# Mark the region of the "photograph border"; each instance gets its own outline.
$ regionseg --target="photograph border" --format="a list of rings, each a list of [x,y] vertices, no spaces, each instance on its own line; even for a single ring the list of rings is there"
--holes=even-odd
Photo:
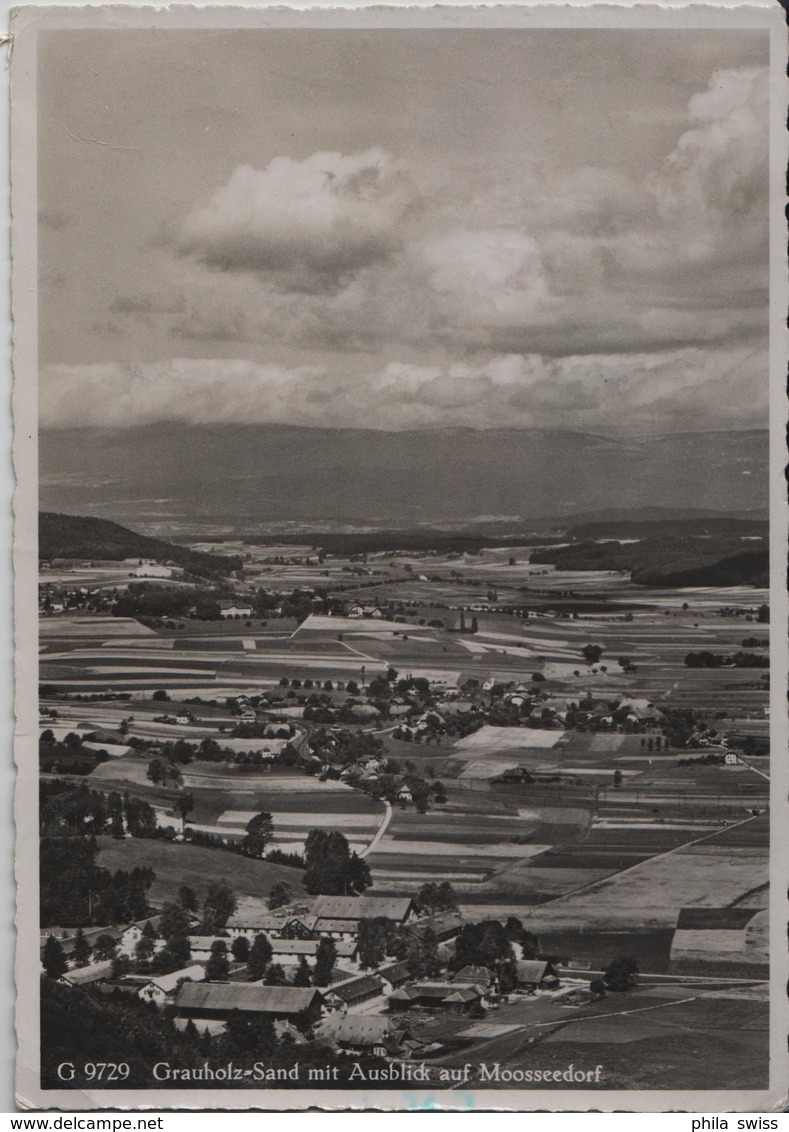
[[[789,777],[786,690],[789,659],[786,581],[787,512],[785,479],[787,406],[784,386],[789,338],[784,320],[789,298],[784,215],[787,142],[784,121],[787,100],[785,15],[781,7],[692,5],[678,9],[645,4],[636,7],[593,6],[397,7],[310,9],[169,7],[21,8],[13,15],[12,121],[11,125],[14,418],[15,512],[16,730],[17,789],[15,794],[17,914],[17,1104],[24,1110],[149,1109],[337,1110],[554,1111],[780,1111],[788,1104],[789,1062],[786,1039],[789,1028],[787,929],[789,914],[786,893],[789,870]],[[770,540],[772,633],[771,730],[772,767],[770,856],[771,1034],[770,1087],[766,1090],[486,1090],[229,1090],[42,1090],[39,1085],[38,963],[32,958],[39,941],[36,807],[38,770],[30,755],[37,728],[37,539],[38,485],[36,107],[36,43],[38,31],[93,29],[247,28],[605,28],[672,29],[763,28],[769,30],[771,47],[770,164]]]

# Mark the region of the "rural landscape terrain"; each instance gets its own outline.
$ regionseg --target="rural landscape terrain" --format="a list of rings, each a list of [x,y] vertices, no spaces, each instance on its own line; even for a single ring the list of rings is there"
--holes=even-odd
[[[21,1011],[41,1009],[41,1084],[24,1079],[37,1051],[23,1050],[24,1103],[113,1104],[112,1089],[146,1089],[141,1104],[184,1104],[172,1090],[223,1088],[222,1107],[332,1107],[304,1090],[355,1088],[358,1108],[497,1108],[485,1090],[523,1090],[499,1103],[564,1108],[780,1106],[778,1062],[769,1048],[770,635],[786,633],[769,585],[781,536],[768,518],[779,489],[769,411],[770,344],[784,341],[770,317],[770,117],[785,34],[767,11],[705,12],[703,28],[685,16],[557,12],[437,7],[374,15],[247,9],[243,25],[198,27],[199,12],[93,10],[32,20],[38,98],[35,137],[38,278],[35,364],[19,384],[20,507],[37,481],[38,537],[19,541],[21,628],[38,614],[38,719],[20,687],[20,798],[38,790],[38,813],[20,813],[20,844],[39,842],[40,972],[20,964]],[[34,891],[20,885],[20,923],[32,923]]]
[[[499,1065],[490,1087],[509,1087],[528,1066],[606,1066],[598,1087],[651,1087],[663,1072],[693,1088],[703,1061],[707,1087],[746,1087],[763,1071],[767,1035],[767,868],[769,771],[767,523],[759,518],[685,515],[524,524],[521,533],[444,530],[326,532],[295,538],[218,535],[170,544],[105,520],[43,512],[40,523],[40,710],[41,828],[47,864],[42,881],[43,961],[101,1014],[109,997],[130,1010],[142,999],[161,1025],[174,1026],[182,1057],[247,1059],[267,1048],[282,1074],[308,1059],[335,1059],[340,1082],[365,1084],[378,1064],[426,1063],[429,1082],[463,1084],[462,1065]],[[228,985],[278,995],[271,1005],[242,999],[191,1009],[180,988],[194,981],[210,990]],[[319,991],[308,1012],[279,1001],[288,986]],[[315,839],[335,838],[336,869],[316,865]],[[315,918],[315,899],[346,905],[341,915]],[[236,1033],[235,1014],[256,1021],[255,1035]],[[250,963],[250,943],[269,959]],[[63,1051],[54,1037],[49,1070]],[[62,901],[65,875],[75,889]]]

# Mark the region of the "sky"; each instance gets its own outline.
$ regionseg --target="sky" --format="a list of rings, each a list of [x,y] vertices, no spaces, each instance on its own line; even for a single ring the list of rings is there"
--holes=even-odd
[[[742,31],[477,30],[339,31],[249,29],[240,31],[46,31],[39,36],[38,150],[40,419],[43,427],[126,427],[162,421],[271,423],[394,430],[457,427],[570,429],[614,435],[766,426],[768,266],[768,33]]]

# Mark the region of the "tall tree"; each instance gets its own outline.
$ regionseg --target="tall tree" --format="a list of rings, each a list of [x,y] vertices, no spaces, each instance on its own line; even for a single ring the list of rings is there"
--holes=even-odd
[[[203,904],[201,926],[205,934],[211,934],[224,928],[229,917],[235,912],[237,905],[237,898],[227,883],[220,880],[209,885]]]
[[[169,971],[177,970],[185,966],[191,958],[191,949],[188,937],[191,923],[190,916],[180,904],[172,901],[164,904],[159,922],[160,933],[166,944],[159,952],[156,958],[156,968]]]
[[[267,902],[267,908],[274,910],[287,904],[291,898],[291,887],[284,881],[277,881],[272,887]]]
[[[312,983],[312,974],[308,963],[305,956],[301,954],[298,966],[293,979],[293,985],[300,987],[309,987]]]
[[[266,847],[273,837],[274,829],[272,814],[264,811],[253,816],[246,825],[246,834],[241,843],[241,851],[245,856],[259,858],[264,857]]]
[[[390,921],[382,917],[375,918],[363,918],[359,921],[358,948],[359,965],[363,971],[380,966],[385,957],[387,944],[392,925]]]
[[[85,936],[82,928],[79,928],[76,934],[73,955],[74,962],[77,967],[84,967],[89,964],[92,952],[92,948]]]
[[[316,952],[316,960],[313,972],[313,985],[319,987],[329,985],[337,956],[337,950],[333,940],[328,937],[323,937],[319,942]]]
[[[372,882],[370,871],[366,862],[350,849],[348,842],[344,835],[335,830],[328,832],[315,828],[309,833],[305,843],[305,871],[303,883],[306,890],[312,894],[340,894],[349,895],[362,893]]]
[[[109,960],[113,958],[117,950],[117,942],[113,937],[107,933],[102,933],[96,938],[94,946],[94,957],[98,960]]]
[[[236,962],[242,963],[246,963],[249,958],[251,948],[251,944],[246,936],[237,936],[233,941],[231,945],[231,951]]]
[[[416,978],[436,978],[440,973],[442,965],[438,955],[436,935],[429,927],[418,936],[412,935],[407,944],[406,961],[411,972]]]
[[[185,967],[191,960],[191,948],[188,936],[184,935],[173,935],[167,941],[164,946],[158,953],[156,959],[156,967],[163,971],[174,971]]]
[[[255,980],[262,978],[273,954],[272,946],[267,936],[261,933],[256,936],[251,947],[247,967],[249,978]]]
[[[44,969],[49,978],[56,980],[66,973],[68,966],[64,949],[61,944],[53,935],[47,937],[42,960]]]
[[[189,885],[183,885],[178,888],[177,898],[178,902],[182,908],[188,912],[196,912],[198,908],[198,900],[195,892]]]
[[[457,911],[457,899],[454,889],[449,881],[444,881],[439,884],[435,882],[426,882],[421,888],[414,901],[417,911],[426,914],[433,914],[443,911]]]
[[[131,972],[132,966],[131,958],[124,954],[114,955],[112,960],[111,977],[114,980],[119,980],[124,978]]]
[[[611,961],[604,970],[603,976],[606,988],[612,991],[625,991],[632,988],[636,982],[639,969],[637,961],[631,956],[619,956]]]
[[[227,946],[224,940],[215,940],[211,946],[211,952],[205,970],[205,978],[209,981],[225,981],[229,974],[229,964]]]
[[[188,935],[191,923],[189,915],[181,904],[170,901],[163,905],[159,923],[159,930],[162,938],[167,941],[177,935]]]
[[[143,934],[135,947],[135,958],[144,968],[148,965],[154,954],[155,950],[155,945],[153,939]]]
[[[514,957],[512,946],[505,929],[500,922],[492,920],[474,924],[465,924],[456,938],[454,966],[457,970],[468,965],[485,966],[494,971],[498,960],[508,960]]]
[[[280,963],[271,963],[268,968],[264,980],[265,985],[285,985],[286,981],[286,977],[284,969]]]

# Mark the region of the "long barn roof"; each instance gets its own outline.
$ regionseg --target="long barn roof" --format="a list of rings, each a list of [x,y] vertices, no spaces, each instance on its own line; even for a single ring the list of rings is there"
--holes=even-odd
[[[310,1007],[319,992],[314,988],[298,988],[287,986],[275,986],[225,983],[183,983],[177,995],[175,1004],[178,1009],[204,1009],[231,1012],[234,1008],[245,1012],[295,1014]]]

